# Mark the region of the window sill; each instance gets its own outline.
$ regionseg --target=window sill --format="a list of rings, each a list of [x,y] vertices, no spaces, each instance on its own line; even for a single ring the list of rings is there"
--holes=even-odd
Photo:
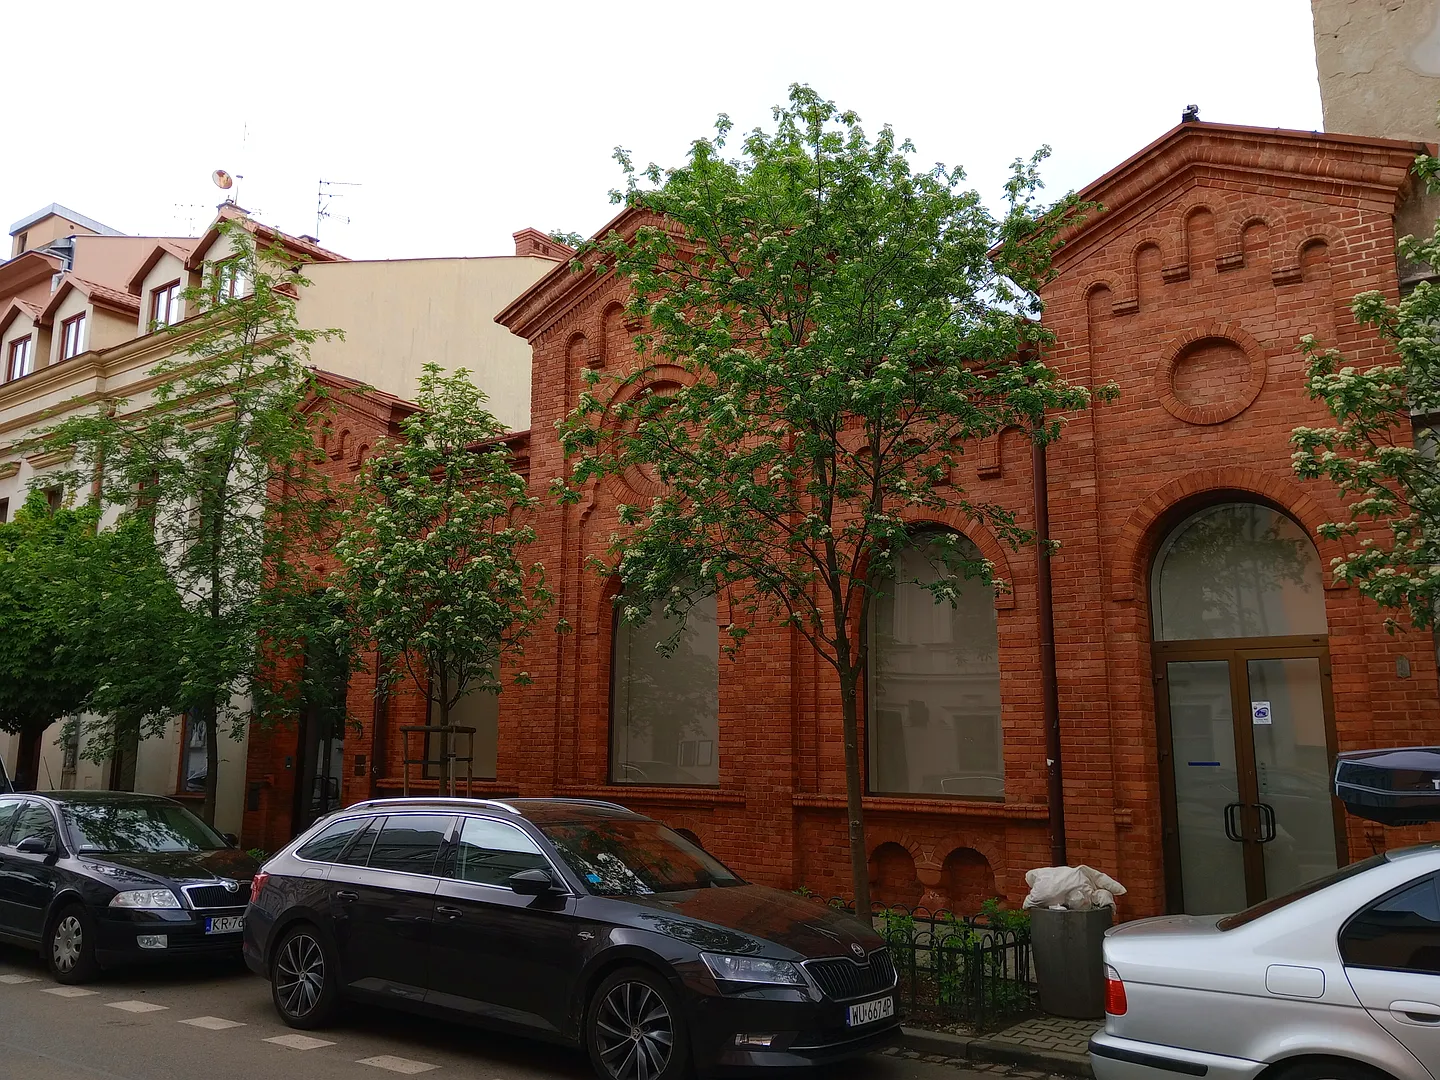
[[[591,799],[623,803],[627,799],[641,800],[649,803],[744,805],[746,798],[744,791],[701,786],[681,785],[670,786],[630,784],[611,784],[598,786],[571,786],[557,788],[557,797]]]
[[[1009,803],[991,800],[970,800],[957,796],[868,796],[863,797],[863,807],[866,811],[940,814],[954,816],[989,817],[1044,820],[1050,816],[1046,804],[1029,803]],[[829,809],[844,809],[846,802],[845,796],[814,794],[795,794],[793,801],[796,806]]]

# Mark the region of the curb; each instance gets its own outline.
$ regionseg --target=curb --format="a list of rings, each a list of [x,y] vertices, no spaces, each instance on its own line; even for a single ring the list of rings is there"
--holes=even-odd
[[[1088,1055],[1077,1055],[1061,1051],[1036,1049],[1017,1043],[983,1037],[969,1037],[902,1026],[900,1044],[906,1049],[925,1054],[972,1061],[1022,1066],[1068,1076],[1090,1078],[1094,1076]]]

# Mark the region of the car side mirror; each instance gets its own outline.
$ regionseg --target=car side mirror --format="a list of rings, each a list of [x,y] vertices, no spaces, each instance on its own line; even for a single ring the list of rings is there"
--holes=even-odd
[[[542,868],[532,868],[515,873],[508,878],[506,884],[518,895],[536,896],[544,895],[557,889],[557,884],[549,871]]]
[[[236,834],[227,832],[222,834],[222,838],[229,847],[233,848],[238,847],[239,840]]]
[[[19,853],[47,855],[54,853],[54,845],[52,839],[41,835],[34,835],[26,837],[19,842],[16,848]]]

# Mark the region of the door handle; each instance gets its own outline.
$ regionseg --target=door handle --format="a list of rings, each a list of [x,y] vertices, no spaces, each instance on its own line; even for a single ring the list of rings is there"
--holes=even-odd
[[[346,902],[353,902],[359,899],[358,894],[354,892],[341,890],[333,894],[335,899]]]
[[[1243,808],[1241,803],[1230,803],[1223,808],[1225,837],[1234,842],[1241,842],[1243,838],[1239,816],[1240,812]]]
[[[451,919],[461,918],[464,914],[461,909],[455,907],[443,905],[437,905],[435,909],[436,913]]]
[[[1433,1003],[1407,1000],[1399,1000],[1391,1003],[1389,1007],[1392,1015],[1398,1022],[1427,1026],[1440,1026],[1440,1007]]]
[[[1276,817],[1274,808],[1268,804],[1260,803],[1255,804],[1260,820],[1260,833],[1259,842],[1263,844],[1275,840],[1277,836]]]

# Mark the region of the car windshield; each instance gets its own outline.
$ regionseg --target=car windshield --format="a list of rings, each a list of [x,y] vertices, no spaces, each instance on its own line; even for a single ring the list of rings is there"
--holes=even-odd
[[[1245,910],[1221,919],[1216,924],[1221,931],[1233,930],[1347,879],[1356,876],[1384,863],[1387,857],[1382,854],[1342,868],[1330,874],[1310,882],[1291,892],[1268,899]]]
[[[638,819],[611,819],[546,825],[542,829],[567,864],[585,883],[593,894],[609,896],[631,896],[740,885],[743,881],[694,844],[657,822]]]
[[[182,806],[163,802],[118,802],[114,803],[79,803],[62,805],[62,813],[75,846],[81,852],[106,853],[154,853],[211,851],[229,846],[220,836]]]

